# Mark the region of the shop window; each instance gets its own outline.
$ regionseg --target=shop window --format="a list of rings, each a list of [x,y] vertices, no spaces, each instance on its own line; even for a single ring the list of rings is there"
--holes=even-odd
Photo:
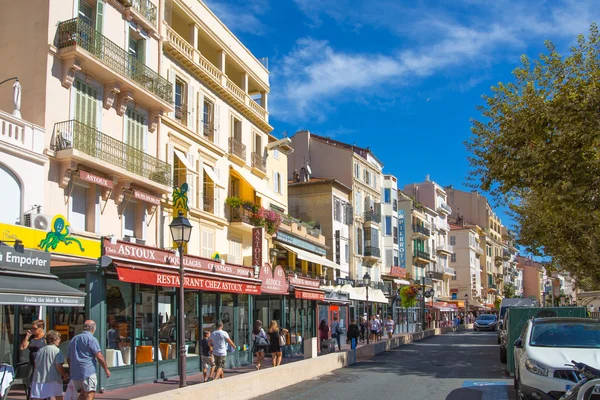
[[[202,330],[205,331],[211,332],[216,329],[217,315],[217,305],[216,303],[217,295],[213,293],[202,292],[202,308],[201,312],[202,320]]]
[[[134,362],[138,364],[152,363],[155,359],[155,341],[156,317],[157,313],[155,305],[156,300],[155,291],[155,286],[141,285],[137,284],[135,300],[136,306],[136,311],[134,327],[134,339],[136,347],[135,351]],[[172,314],[166,315],[162,314],[162,318],[163,323],[172,321],[175,326],[175,319]],[[163,327],[161,327],[161,331],[159,334],[162,338],[163,332]]]
[[[211,258],[214,253],[214,231],[206,230],[202,230],[202,257],[209,258]]]
[[[178,357],[177,337],[178,339],[176,304],[177,302],[176,289],[168,287],[158,287],[158,294],[157,301],[158,305],[156,319],[157,317],[158,335],[158,349],[159,353],[158,360],[167,361]],[[189,352],[189,344],[186,343],[187,349]],[[186,341],[190,337],[186,335]]]
[[[131,364],[131,342],[133,330],[132,301],[132,284],[121,282],[115,279],[107,279],[106,309],[107,323],[108,330],[106,336],[106,359],[109,367],[119,366],[121,360],[125,366]]]
[[[235,342],[233,327],[234,329],[234,295],[232,294],[224,293],[220,295],[221,299],[220,314],[220,319],[223,323],[223,330],[227,332],[232,338]]]
[[[249,335],[253,322],[248,320],[249,303],[249,299],[248,295],[242,294],[238,294],[237,296],[237,334],[234,341],[240,348],[242,351],[246,348],[245,354],[248,355],[251,360],[252,343],[249,343]]]
[[[202,335],[199,326],[197,300],[198,292],[194,291],[186,291],[184,296],[185,312],[185,334],[187,349],[187,357],[192,357],[200,353],[200,340],[202,340]]]
[[[15,338],[15,323],[18,323],[18,319],[15,321],[15,312],[16,306],[12,305],[0,305],[0,357],[1,355],[0,363],[14,364],[14,350],[17,344],[18,338]]]
[[[15,224],[19,223],[21,220],[21,216],[22,190],[21,185],[16,175],[14,174],[7,168],[0,164],[0,185],[5,193],[10,193],[10,196],[0,196],[0,222],[4,223]]]

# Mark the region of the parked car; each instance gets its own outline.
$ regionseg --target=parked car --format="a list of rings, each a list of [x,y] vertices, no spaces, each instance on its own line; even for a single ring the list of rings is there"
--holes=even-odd
[[[485,330],[495,331],[497,328],[497,318],[495,314],[483,314],[476,317],[474,324],[474,331]]]
[[[595,368],[600,367],[600,321],[583,318],[575,318],[556,317],[532,319],[527,322],[519,338],[514,342],[515,352],[514,362],[515,370],[514,383],[518,399],[538,399],[545,400],[558,399],[577,382],[579,378],[570,364],[572,359],[585,363]]]
[[[506,335],[506,318],[507,310],[512,307],[538,307],[538,301],[528,298],[504,298],[501,302],[497,328],[498,332],[498,344],[502,345],[502,335]],[[504,348],[504,359],[503,363],[506,363],[506,348]],[[502,355],[502,349],[501,352]]]

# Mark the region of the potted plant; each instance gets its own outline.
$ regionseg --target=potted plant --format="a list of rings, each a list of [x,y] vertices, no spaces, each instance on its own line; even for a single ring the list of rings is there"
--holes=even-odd
[[[233,196],[226,198],[226,202],[230,207],[235,209],[239,208],[242,204],[242,200],[238,197],[236,196]]]

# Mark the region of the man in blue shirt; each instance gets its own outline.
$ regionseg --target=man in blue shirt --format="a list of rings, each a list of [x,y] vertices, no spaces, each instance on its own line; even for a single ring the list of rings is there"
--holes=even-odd
[[[70,369],[70,377],[79,393],[78,400],[93,400],[97,389],[96,360],[98,361],[108,377],[111,375],[105,360],[102,354],[98,340],[93,335],[96,330],[96,323],[90,319],[84,322],[82,333],[73,337],[69,345],[69,354],[67,359]]]

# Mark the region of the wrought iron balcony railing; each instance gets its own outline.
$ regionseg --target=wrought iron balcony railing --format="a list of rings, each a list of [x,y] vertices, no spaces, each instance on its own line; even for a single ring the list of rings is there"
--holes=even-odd
[[[376,257],[379,258],[381,257],[379,248],[374,246],[365,246],[364,249],[364,256]]]
[[[230,206],[229,222],[241,222],[249,224],[254,226],[254,212],[243,207],[239,207],[235,208]]]
[[[246,160],[246,145],[241,142],[241,141],[236,139],[230,136],[229,141],[229,153],[234,155],[244,160]]]
[[[413,254],[413,257],[417,257],[422,259],[431,260],[431,254],[421,250],[415,250]]]
[[[95,30],[92,26],[82,19],[75,18],[59,23],[58,28],[57,48],[61,49],[76,45],[81,47],[102,63],[116,72],[129,78],[145,89],[153,93],[165,102],[172,104],[173,85],[148,67],[144,63],[128,53],[122,48]]]
[[[365,211],[364,214],[364,218],[365,222],[371,222],[380,223],[381,221],[381,216],[380,214],[373,211]]]
[[[130,6],[147,20],[156,26],[157,16],[157,8],[153,3],[148,0],[124,0],[132,5]]]
[[[171,166],[165,162],[95,129],[76,120],[55,123],[54,129],[52,147],[58,151],[71,148],[96,158],[101,161],[121,168],[161,184],[170,186],[172,181]]]
[[[430,230],[427,228],[421,225],[413,225],[412,230],[413,228],[413,232],[417,232],[422,234],[426,236],[430,236]]]
[[[251,155],[252,168],[255,168],[265,173],[266,173],[266,158],[264,157],[260,154],[256,152],[252,152]]]
[[[205,123],[204,125],[203,123],[203,133],[205,138],[214,143],[215,139],[215,130],[213,125]]]

